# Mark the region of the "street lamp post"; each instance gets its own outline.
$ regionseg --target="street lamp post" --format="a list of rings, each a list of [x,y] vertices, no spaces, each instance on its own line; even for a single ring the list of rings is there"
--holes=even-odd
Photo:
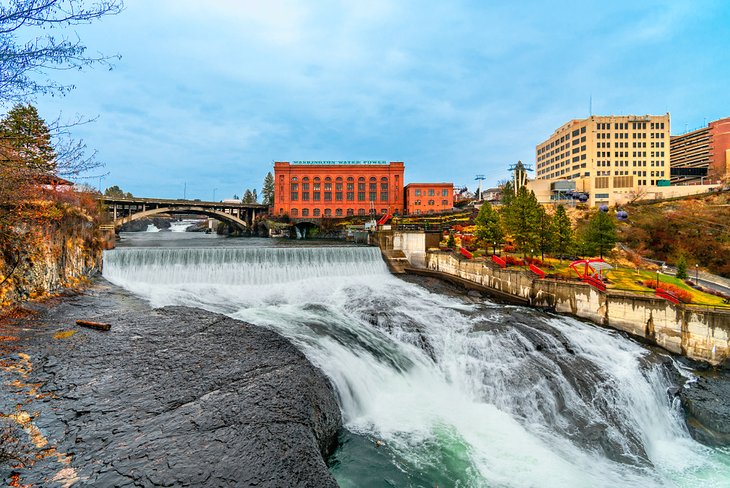
[[[695,278],[696,284],[699,285],[698,276],[698,263],[696,263],[695,266],[696,271],[695,276],[696,274]]]
[[[215,202],[215,197],[217,189],[218,188],[214,188],[213,193],[213,200],[211,201]]]
[[[659,287],[659,277],[660,273],[658,269],[656,272],[656,288],[658,291]]]
[[[496,255],[496,241],[493,241],[493,256]]]

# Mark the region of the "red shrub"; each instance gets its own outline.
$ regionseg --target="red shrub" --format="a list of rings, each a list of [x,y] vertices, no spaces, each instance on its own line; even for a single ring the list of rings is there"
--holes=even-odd
[[[688,303],[692,303],[692,294],[688,291],[671,284],[659,282],[659,289],[670,293],[677,297],[681,302]],[[645,280],[642,285],[652,289],[656,289],[657,285],[656,280]]]
[[[504,259],[507,264],[509,265],[520,266],[524,266],[525,264],[526,263],[522,260],[523,259],[517,258],[511,255],[507,255]]]
[[[502,247],[504,252],[514,252],[516,248],[515,247],[514,245],[507,244]]]

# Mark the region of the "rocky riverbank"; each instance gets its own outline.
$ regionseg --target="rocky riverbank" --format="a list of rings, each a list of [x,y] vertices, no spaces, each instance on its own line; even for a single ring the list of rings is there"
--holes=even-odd
[[[84,294],[51,301],[0,325],[0,436],[0,479],[9,486],[336,486],[324,461],[341,425],[340,411],[330,383],[295,347],[274,332],[201,310],[177,307],[153,310],[144,302],[101,280]],[[77,318],[111,323],[111,332],[102,332],[73,326]]]

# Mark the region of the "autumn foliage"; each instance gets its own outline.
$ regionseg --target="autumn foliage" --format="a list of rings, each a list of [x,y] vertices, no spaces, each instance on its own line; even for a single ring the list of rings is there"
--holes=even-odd
[[[692,303],[692,294],[688,291],[671,284],[659,282],[658,288],[663,291],[667,292],[677,297],[681,302],[686,303]],[[645,280],[642,285],[652,289],[657,289],[657,284],[656,280]]]

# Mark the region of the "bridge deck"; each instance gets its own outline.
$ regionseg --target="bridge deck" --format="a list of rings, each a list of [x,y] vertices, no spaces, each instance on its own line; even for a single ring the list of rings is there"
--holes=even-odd
[[[144,198],[140,197],[126,198],[103,197],[99,199],[108,205],[150,205],[170,207],[188,207],[192,206],[208,208],[225,208],[248,209],[267,209],[269,205],[228,202],[214,202],[195,200]]]

